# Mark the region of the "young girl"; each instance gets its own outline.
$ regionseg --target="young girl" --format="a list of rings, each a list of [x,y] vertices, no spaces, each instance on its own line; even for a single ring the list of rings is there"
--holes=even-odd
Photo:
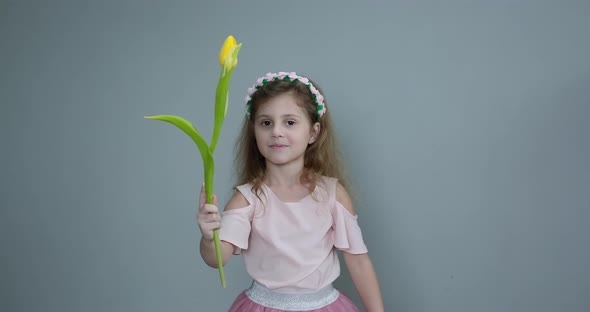
[[[217,267],[213,241],[213,230],[218,228],[222,247],[224,266],[232,254],[243,256],[247,271],[254,281],[251,287],[240,294],[230,308],[230,312],[331,311],[359,312],[352,301],[333,287],[332,283],[341,274],[336,249],[343,251],[344,260],[365,308],[368,312],[383,311],[381,292],[373,266],[367,252],[336,153],[333,130],[325,100],[317,85],[307,78],[293,73],[267,73],[248,91],[245,120],[238,143],[237,164],[239,179],[236,191],[227,204],[221,219],[216,205],[204,204],[204,194],[202,189],[197,221],[202,234],[200,250],[203,259],[210,267]]]

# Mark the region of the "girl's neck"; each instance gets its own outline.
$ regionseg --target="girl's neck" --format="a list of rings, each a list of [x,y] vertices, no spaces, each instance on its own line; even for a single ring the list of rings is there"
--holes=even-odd
[[[301,184],[301,176],[303,172],[303,166],[276,166],[267,164],[264,182],[266,185],[270,186],[289,187]]]

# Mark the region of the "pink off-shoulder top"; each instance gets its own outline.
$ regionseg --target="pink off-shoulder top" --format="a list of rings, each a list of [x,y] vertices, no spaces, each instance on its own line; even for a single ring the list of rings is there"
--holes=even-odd
[[[336,200],[337,179],[322,176],[311,194],[296,202],[282,202],[269,187],[263,184],[264,194],[260,194],[261,200],[251,190],[251,183],[236,187],[250,204],[245,207],[222,212],[222,225],[219,233],[221,240],[234,244],[234,254],[242,253],[247,271],[255,281],[272,290],[285,293],[303,293],[316,291],[330,285],[340,274],[340,265],[335,249],[354,254],[368,253],[357,220],[357,215],[353,215]]]

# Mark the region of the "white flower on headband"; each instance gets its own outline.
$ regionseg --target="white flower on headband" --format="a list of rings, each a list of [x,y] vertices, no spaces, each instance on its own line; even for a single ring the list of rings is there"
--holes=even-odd
[[[298,75],[294,72],[281,72],[277,73],[267,73],[262,77],[261,77],[256,80],[256,84],[249,88],[245,99],[247,115],[249,116],[251,111],[251,104],[252,96],[258,89],[262,87],[267,83],[271,81],[280,80],[284,80],[293,82],[298,81],[308,86],[309,89],[314,99],[316,106],[317,110],[318,118],[320,118],[324,115],[326,111],[326,107],[324,103],[324,98],[322,94],[311,83],[308,78]]]

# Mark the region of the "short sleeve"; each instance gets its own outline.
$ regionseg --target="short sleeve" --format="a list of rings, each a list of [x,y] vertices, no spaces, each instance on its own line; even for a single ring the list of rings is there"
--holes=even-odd
[[[241,208],[233,209],[222,212],[221,229],[220,227],[219,234],[220,240],[228,242],[235,246],[233,254],[240,254],[242,249],[244,250],[248,249],[248,245],[251,229],[251,223],[254,209],[254,205],[250,198],[244,192],[244,190],[239,187],[238,188],[249,202],[248,206]]]
[[[336,201],[332,210],[334,237],[334,246],[342,251],[353,254],[360,254],[367,253],[368,251],[363,239],[361,230],[357,220],[358,216],[356,215],[352,215],[343,205]]]

